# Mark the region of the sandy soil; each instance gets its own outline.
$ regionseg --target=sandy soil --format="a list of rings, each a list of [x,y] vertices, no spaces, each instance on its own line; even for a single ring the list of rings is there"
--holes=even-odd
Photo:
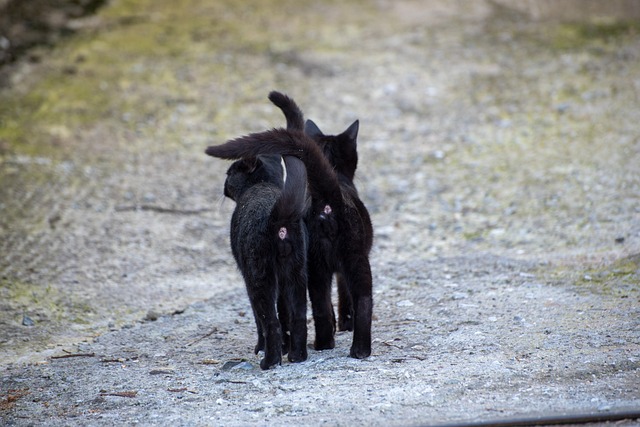
[[[224,0],[213,4],[193,0],[179,10],[163,0],[145,6],[114,1],[76,26],[80,31],[50,49],[37,49],[38,63],[26,59],[14,66],[0,106],[0,353],[0,414],[5,425],[110,425],[114,424],[243,425],[414,425],[556,413],[612,413],[640,408],[640,142],[637,131],[640,82],[640,26],[616,21],[542,22],[501,2],[286,2],[278,8],[266,0],[248,8]],[[349,359],[350,333],[338,334],[336,350],[310,353],[309,361],[262,372],[252,351],[255,331],[243,285],[230,254],[227,234],[233,203],[220,197],[227,163],[204,156],[206,144],[284,123],[265,97],[272,88],[289,93],[325,132],[337,132],[360,118],[358,188],[373,217],[376,239],[372,256],[375,308],[373,356],[363,361]]]

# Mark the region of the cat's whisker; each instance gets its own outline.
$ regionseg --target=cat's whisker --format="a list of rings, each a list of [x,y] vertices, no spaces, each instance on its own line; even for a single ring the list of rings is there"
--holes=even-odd
[[[218,209],[220,212],[223,208],[224,203],[226,199],[227,198],[223,195],[225,194],[221,194],[218,199],[217,201],[218,207]]]

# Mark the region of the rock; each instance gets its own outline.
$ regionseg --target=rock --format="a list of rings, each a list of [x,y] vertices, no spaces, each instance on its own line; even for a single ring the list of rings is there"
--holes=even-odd
[[[35,323],[28,315],[24,314],[23,313],[22,325],[24,326],[31,327],[35,325]]]
[[[468,297],[467,293],[461,292],[454,292],[452,295],[452,299],[454,300],[458,300],[465,299]]]

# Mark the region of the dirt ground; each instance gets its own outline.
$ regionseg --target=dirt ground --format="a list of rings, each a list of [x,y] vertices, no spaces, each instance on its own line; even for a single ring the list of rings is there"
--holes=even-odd
[[[417,0],[333,2],[256,1],[250,5],[234,1],[132,2],[113,0],[90,16],[73,20],[74,34],[57,41],[54,47],[37,47],[12,65],[0,93],[0,410],[2,425],[419,425],[555,414],[611,414],[640,410],[640,220],[640,23],[597,14],[553,21],[544,10],[529,11],[522,2]],[[309,361],[262,372],[252,351],[256,335],[249,303],[229,250],[228,225],[234,203],[221,197],[227,162],[205,157],[204,147],[249,132],[282,125],[285,121],[265,97],[272,88],[286,92],[328,133],[340,132],[356,118],[360,119],[358,189],[372,215],[376,237],[371,257],[374,280],[373,355],[364,361],[348,358],[351,333],[338,333],[335,350],[309,353]]]

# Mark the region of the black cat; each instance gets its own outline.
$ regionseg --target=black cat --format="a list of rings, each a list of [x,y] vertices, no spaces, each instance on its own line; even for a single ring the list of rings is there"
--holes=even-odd
[[[299,159],[289,156],[284,157],[286,176],[283,189],[283,171],[280,156],[249,156],[233,163],[228,170],[223,193],[237,203],[232,217],[230,234],[232,253],[243,276],[257,326],[258,342],[254,352],[264,350],[265,354],[260,363],[262,370],[281,363],[282,353],[288,353],[289,362],[299,362],[307,359],[306,341],[307,337],[306,320],[307,258],[308,244],[307,231],[303,219],[308,206],[305,167]]]
[[[360,200],[353,182],[358,161],[357,150],[357,135],[360,124],[357,120],[342,133],[335,136],[325,135],[312,120],[307,120],[305,126],[305,133],[315,140],[337,173],[344,197],[352,201],[357,212],[363,221],[362,238],[367,258],[372,245],[373,232],[368,212]],[[336,270],[336,277],[338,292],[338,331],[353,331],[353,302],[345,276],[340,272]],[[345,196],[344,191],[351,193]]]
[[[341,329],[353,329],[354,335],[350,355],[355,358],[366,358],[371,352],[372,278],[368,255],[372,245],[373,231],[369,215],[354,186],[353,179],[357,163],[357,140],[358,121],[338,136],[326,136],[311,122],[306,123],[308,135],[302,130],[303,122],[302,114],[293,100],[277,92],[271,92],[268,99],[282,109],[287,119],[287,129],[275,129],[238,138],[221,145],[208,147],[206,153],[216,157],[230,159],[268,154],[299,156],[306,166],[312,204],[305,218],[309,234],[308,265],[308,285],[316,331],[315,348],[319,350],[333,348],[336,325],[331,298],[331,284],[333,273],[337,274],[340,302],[339,309]]]

